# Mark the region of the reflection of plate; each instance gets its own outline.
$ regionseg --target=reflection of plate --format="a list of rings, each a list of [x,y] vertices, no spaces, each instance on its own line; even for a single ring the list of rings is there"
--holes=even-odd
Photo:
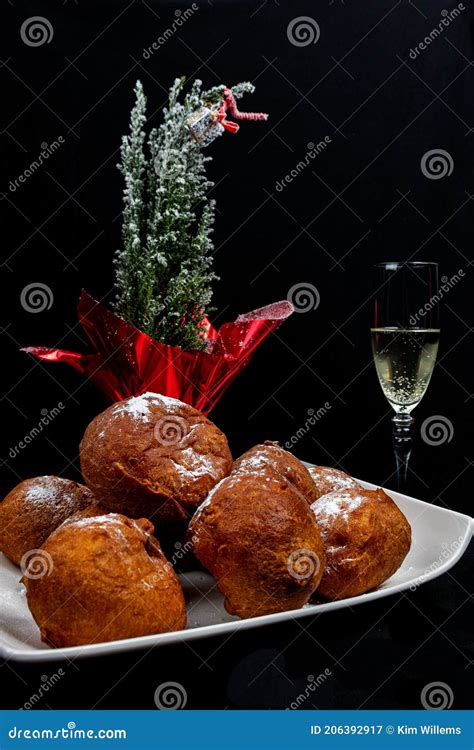
[[[19,581],[20,571],[0,553],[0,656],[21,661],[44,661],[57,659],[63,656],[74,657],[100,655],[108,653],[124,652],[139,648],[155,646],[229,633],[236,630],[251,629],[277,622],[305,617],[314,614],[316,608],[319,613],[359,604],[415,587],[444,573],[460,559],[472,536],[473,522],[470,517],[390,491],[390,495],[406,516],[412,528],[413,538],[412,548],[397,573],[375,591],[341,601],[307,606],[301,609],[244,620],[231,616],[224,610],[222,596],[216,591],[214,579],[207,573],[195,571],[181,577],[188,605],[188,629],[184,631],[71,648],[51,649],[41,643],[38,630],[30,614]],[[367,489],[375,489],[374,485],[361,482]]]

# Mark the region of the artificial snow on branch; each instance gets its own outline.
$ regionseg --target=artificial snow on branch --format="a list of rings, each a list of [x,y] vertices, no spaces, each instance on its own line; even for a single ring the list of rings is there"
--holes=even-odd
[[[120,170],[124,177],[122,247],[116,252],[116,297],[113,310],[121,317],[160,342],[186,349],[204,349],[203,319],[211,311],[212,283],[217,277],[212,269],[212,234],[215,215],[215,202],[208,196],[214,184],[206,176],[206,164],[212,158],[203,155],[202,146],[190,131],[189,122],[195,113],[207,107],[212,116],[230,90],[236,99],[255,90],[247,81],[229,89],[222,85],[203,92],[201,80],[195,81],[183,97],[184,79],[176,79],[170,90],[167,107],[163,111],[163,121],[157,129],[152,129],[147,139],[144,128],[146,121],[146,100],[140,80],[135,87],[135,104],[131,112],[130,133],[122,139]],[[254,116],[263,120],[263,114]]]

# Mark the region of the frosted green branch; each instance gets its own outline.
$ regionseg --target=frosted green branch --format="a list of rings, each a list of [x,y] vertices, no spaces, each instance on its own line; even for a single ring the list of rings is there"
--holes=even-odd
[[[205,315],[211,311],[212,283],[217,277],[212,269],[212,234],[215,215],[215,204],[208,194],[215,185],[206,176],[206,165],[212,158],[204,155],[197,141],[191,137],[186,123],[189,116],[204,104],[220,101],[225,86],[219,86],[203,92],[201,80],[195,80],[183,97],[184,79],[176,79],[170,90],[167,106],[163,110],[163,120],[159,127],[151,130],[145,146],[146,101],[141,83],[137,82],[135,89],[136,101],[131,113],[130,132],[122,141],[120,170],[125,178],[123,221],[123,246],[116,254],[116,297],[114,308],[118,315],[161,342],[187,349],[200,349],[204,347],[201,324]],[[255,90],[251,83],[241,83],[232,88],[236,99]]]

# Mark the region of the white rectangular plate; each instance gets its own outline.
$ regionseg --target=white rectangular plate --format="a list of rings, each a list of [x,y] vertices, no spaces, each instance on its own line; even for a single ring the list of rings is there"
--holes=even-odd
[[[377,590],[340,601],[306,606],[301,609],[241,620],[228,614],[223,607],[223,600],[216,588],[214,579],[207,573],[195,571],[181,576],[187,602],[188,624],[187,630],[79,647],[51,649],[41,642],[38,629],[29,612],[22,587],[19,583],[20,571],[0,553],[0,657],[24,662],[44,662],[64,658],[74,658],[123,652],[229,633],[238,630],[250,629],[282,621],[301,618],[359,604],[415,587],[446,572],[459,560],[470,542],[473,531],[473,520],[469,516],[441,508],[389,490],[390,495],[406,516],[412,528],[413,540],[411,549],[399,570]],[[360,482],[366,489],[374,489],[376,485]]]

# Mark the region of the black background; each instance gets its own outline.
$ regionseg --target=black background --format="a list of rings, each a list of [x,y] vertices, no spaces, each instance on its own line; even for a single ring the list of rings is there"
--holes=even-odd
[[[87,345],[77,324],[75,306],[82,286],[99,299],[111,300],[113,254],[120,242],[121,178],[116,169],[121,135],[127,131],[134,81],[140,77],[147,93],[151,125],[157,125],[169,85],[176,76],[199,77],[208,85],[253,80],[258,90],[240,108],[270,112],[268,124],[244,123],[238,136],[223,136],[210,149],[218,210],[215,235],[215,269],[222,279],[215,286],[216,324],[235,318],[237,314],[286,297],[291,286],[304,281],[319,289],[318,309],[294,315],[262,348],[211,415],[228,436],[235,455],[266,437],[286,442],[307,419],[308,410],[331,404],[327,414],[298,442],[294,453],[311,462],[335,465],[369,481],[394,487],[388,406],[377,383],[370,350],[372,264],[385,259],[439,261],[442,276],[464,271],[465,277],[444,300],[439,360],[427,395],[416,411],[416,440],[408,489],[422,499],[472,514],[472,337],[473,122],[472,13],[469,1],[464,12],[414,61],[408,54],[454,5],[440,0],[344,2],[204,2],[176,34],[146,60],[142,53],[171,25],[183,3],[80,1],[21,2],[3,0],[1,18],[1,232],[3,324],[2,491],[8,491],[19,479],[45,473],[79,478],[77,446],[88,421],[107,404],[94,388],[66,366],[38,363],[18,351],[20,346],[42,344],[86,351]],[[473,652],[469,638],[468,567],[465,561],[451,574],[408,595],[309,621],[267,629],[180,647],[69,665],[66,678],[44,703],[54,707],[153,708],[153,691],[160,682],[173,679],[187,687],[189,708],[285,707],[306,683],[306,675],[332,668],[333,676],[310,701],[321,707],[403,707],[418,708],[421,688],[435,678],[453,687],[456,708],[466,707]],[[1,667],[5,703],[17,708],[29,698],[44,671],[8,663]],[[33,15],[47,16],[55,32],[50,44],[29,48],[20,38],[21,23]],[[455,165],[451,175],[439,180],[426,179],[420,168],[421,157],[432,148],[448,151]],[[301,15],[314,17],[321,31],[318,43],[298,48],[286,37],[289,22]],[[55,299],[50,309],[34,315],[21,307],[20,294],[33,281],[49,285]],[[442,415],[454,425],[451,441],[430,447],[418,436],[421,423],[433,415]],[[67,407],[35,442],[12,459],[7,454],[39,421],[42,411],[60,403]],[[38,155],[42,145],[61,137],[66,141],[45,165],[12,193],[9,186]],[[332,143],[282,192],[274,187],[305,155],[309,145],[329,136]],[[251,689],[247,676],[276,658]]]

